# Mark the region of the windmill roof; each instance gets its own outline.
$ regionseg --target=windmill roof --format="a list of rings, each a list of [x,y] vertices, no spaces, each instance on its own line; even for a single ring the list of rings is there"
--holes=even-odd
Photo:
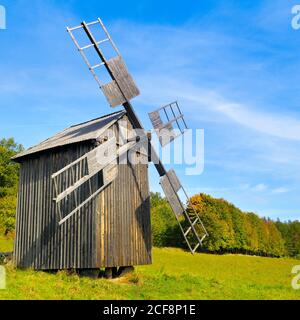
[[[127,113],[123,110],[117,112],[94,119],[83,123],[77,124],[65,129],[51,137],[34,146],[29,148],[13,157],[12,159],[17,161],[21,158],[43,151],[75,143],[91,140],[96,140],[101,134],[122,117]]]

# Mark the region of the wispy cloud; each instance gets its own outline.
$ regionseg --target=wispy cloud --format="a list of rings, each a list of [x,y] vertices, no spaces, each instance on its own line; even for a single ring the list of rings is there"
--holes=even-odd
[[[268,187],[266,187],[268,186],[262,183],[261,183],[259,184],[258,184],[252,187],[251,190],[257,192],[261,192],[267,190]]]
[[[239,103],[227,102],[220,98],[209,93],[205,95],[205,99],[194,96],[195,102],[203,104],[204,102],[208,106],[214,109],[214,110],[223,114],[230,119],[235,122],[250,129],[280,138],[300,141],[300,120],[287,116],[283,113],[279,114],[275,112],[263,112]]]
[[[286,112],[276,113],[278,112],[267,112],[259,110],[246,104],[238,103],[233,101],[229,101],[212,90],[205,90],[200,86],[196,86],[188,80],[184,80],[185,84],[183,89],[180,82],[174,83],[173,79],[168,80],[164,77],[164,88],[159,83],[157,86],[153,83],[152,88],[156,93],[162,90],[166,87],[165,94],[166,96],[166,90],[170,94],[171,92],[188,102],[193,102],[192,107],[196,108],[203,107],[211,111],[214,111],[224,116],[228,119],[237,124],[256,131],[280,138],[300,141],[300,118],[290,117],[286,115]],[[281,110],[286,110],[284,105]],[[201,118],[201,112],[197,117]],[[188,111],[193,113],[193,110]]]
[[[260,183],[255,185],[247,184],[235,185],[237,186],[219,187],[217,186],[213,187],[201,186],[197,188],[190,188],[190,191],[192,191],[196,193],[203,192],[209,193],[212,192],[216,193],[216,192],[220,193],[235,192],[246,192],[248,195],[250,191],[253,194],[257,193],[272,194],[280,194],[289,192],[292,189],[285,187],[283,187],[271,188],[267,185],[263,183]]]
[[[271,191],[275,194],[279,194],[286,193],[290,191],[290,189],[285,187],[278,187],[280,188],[276,188]]]

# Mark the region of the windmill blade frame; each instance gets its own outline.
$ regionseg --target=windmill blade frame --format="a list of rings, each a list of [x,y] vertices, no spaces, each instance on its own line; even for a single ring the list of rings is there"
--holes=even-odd
[[[160,159],[150,140],[147,136],[146,132],[133,107],[130,100],[140,93],[127,69],[124,61],[118,49],[100,18],[98,20],[87,24],[84,20],[79,26],[67,29],[72,39],[87,65],[92,74],[112,107],[119,105],[123,106],[134,129],[139,129],[143,130],[145,136],[148,140],[148,149],[152,161],[161,179],[161,184],[170,194],[166,197],[172,207],[173,204],[172,199],[177,199],[177,204],[181,202],[176,189],[180,184],[180,189],[184,190],[180,183],[178,178],[174,179],[174,173],[168,173]],[[183,206],[182,215],[189,226],[187,231],[184,230],[179,219],[180,214],[174,213],[182,232],[191,252],[193,254],[202,243],[204,239],[208,234],[198,214],[193,206],[193,210],[198,220],[191,221],[188,211]],[[105,41],[109,41],[116,53],[116,57],[107,60],[99,45]],[[72,31],[83,29],[90,42],[88,46],[80,47]],[[85,48],[94,48],[100,59],[99,63],[92,66],[84,53]],[[106,84],[101,83],[94,70],[102,66],[106,69],[112,81]],[[98,41],[96,40],[89,27],[96,24],[100,25],[108,38]],[[187,237],[190,231],[194,234],[197,243],[193,249]],[[199,221],[204,231],[204,236],[200,238],[194,225]],[[179,118],[174,118],[170,125],[182,118],[180,114]],[[185,191],[184,192],[188,199],[188,197]],[[184,120],[185,127],[186,125]]]
[[[151,122],[156,133],[159,139],[159,141],[162,146],[163,147],[171,142],[181,135],[183,135],[188,128],[186,123],[184,119],[184,116],[180,109],[177,101],[168,104],[159,108],[159,109],[153,111],[148,114]],[[175,123],[180,133],[176,133],[174,130],[174,125]],[[162,120],[164,115],[165,121]]]

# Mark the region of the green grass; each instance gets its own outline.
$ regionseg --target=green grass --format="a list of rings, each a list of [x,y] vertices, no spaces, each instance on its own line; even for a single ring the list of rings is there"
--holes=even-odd
[[[0,290],[0,299],[300,299],[300,290],[293,290],[291,286],[292,275],[291,270],[294,265],[300,264],[300,260],[267,258],[237,255],[219,255],[200,254],[192,255],[179,249],[163,248],[164,249],[153,248],[154,260],[153,265],[137,267],[135,273],[123,278],[111,280],[100,279],[96,280],[68,274],[64,271],[52,274],[30,270],[17,270],[11,265],[7,265],[7,290]]]

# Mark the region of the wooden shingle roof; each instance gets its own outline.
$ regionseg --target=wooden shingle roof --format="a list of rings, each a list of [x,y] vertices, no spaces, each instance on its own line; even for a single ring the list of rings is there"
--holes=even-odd
[[[105,116],[72,126],[60,132],[36,145],[18,154],[11,159],[17,161],[27,156],[32,155],[39,152],[75,143],[91,140],[95,140],[106,130],[127,113],[123,110]]]

